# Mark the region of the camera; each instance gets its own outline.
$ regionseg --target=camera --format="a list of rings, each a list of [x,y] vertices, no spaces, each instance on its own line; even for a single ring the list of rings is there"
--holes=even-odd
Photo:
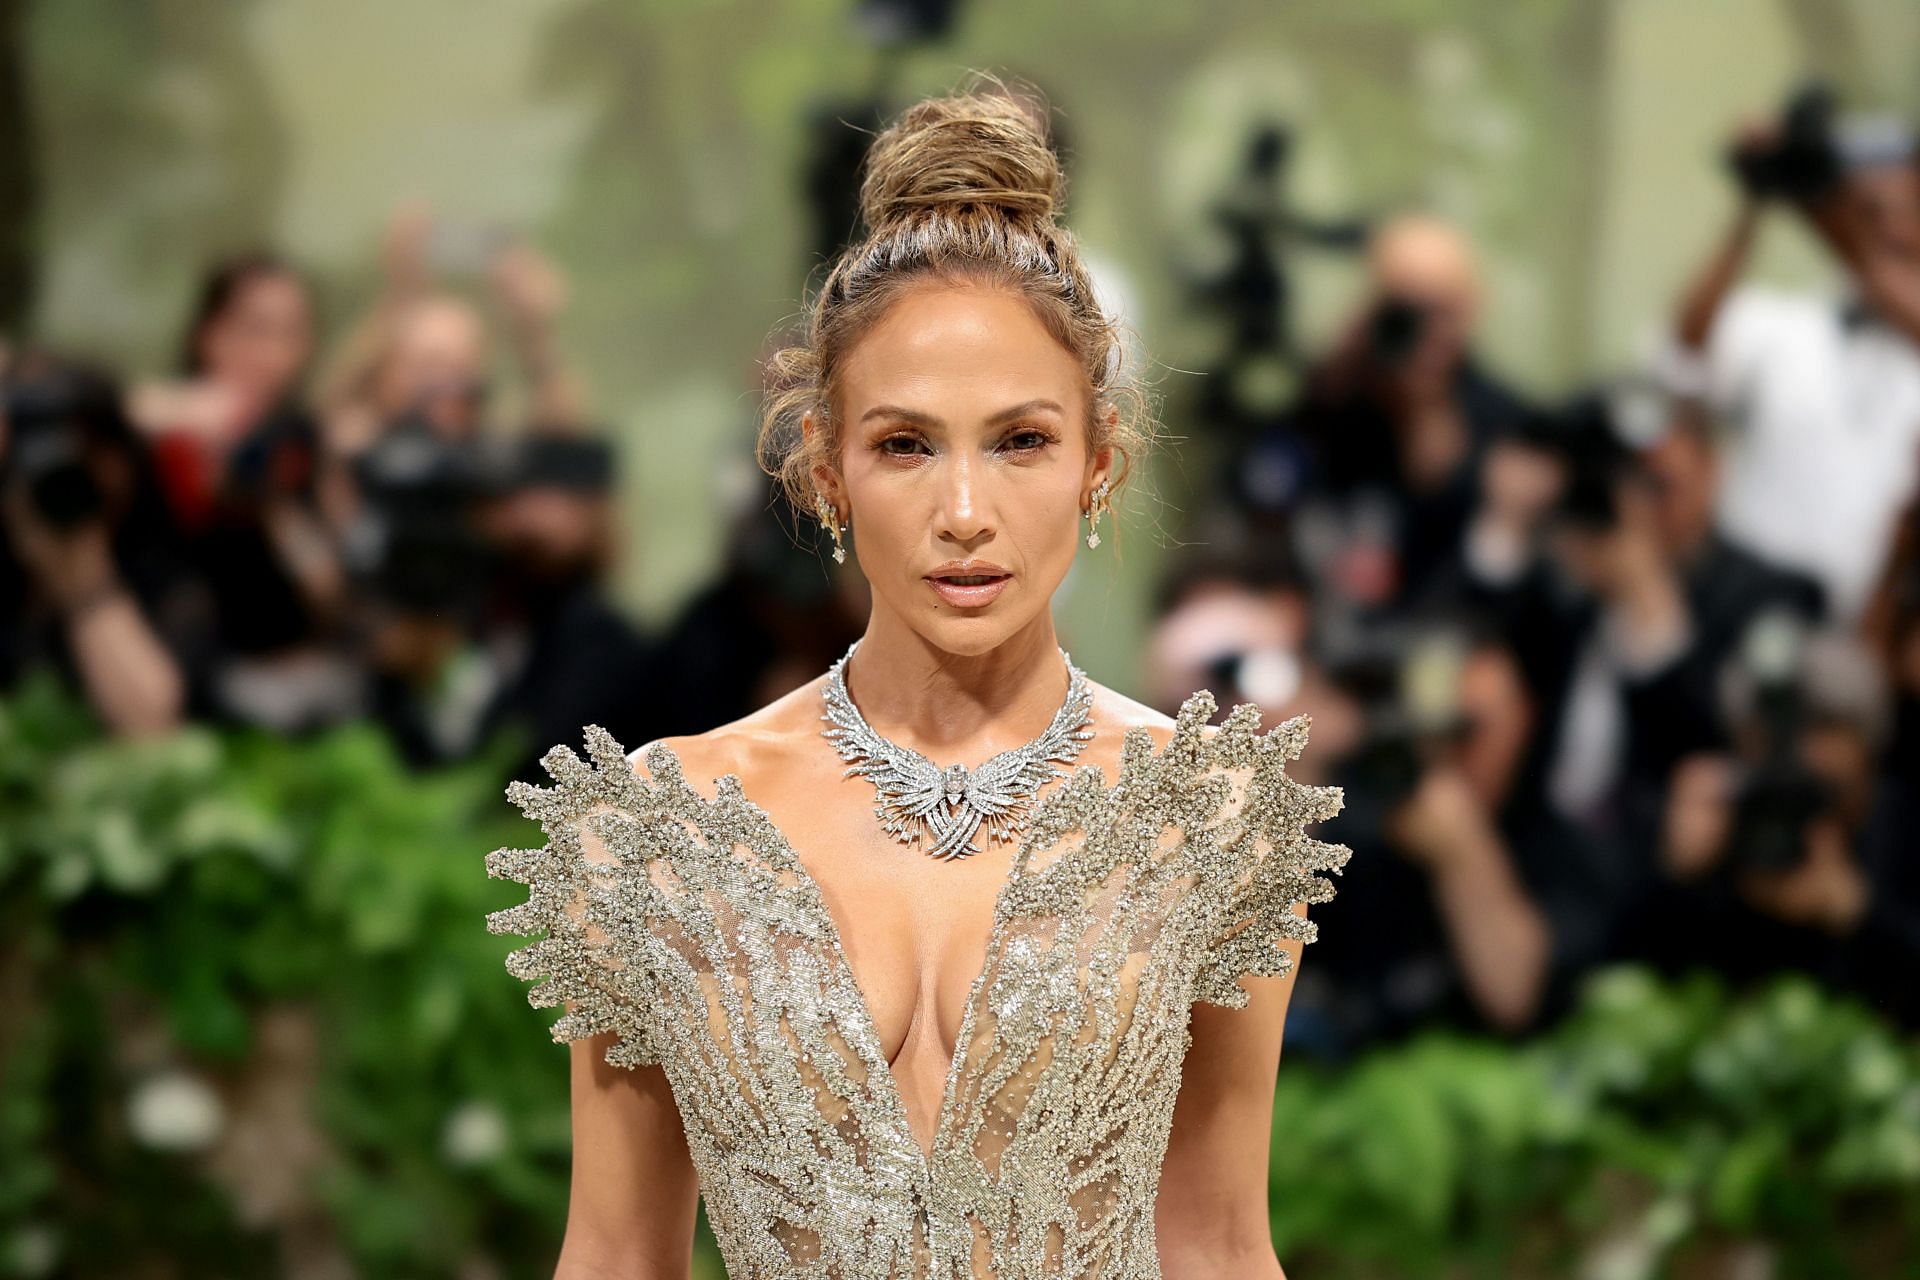
[[[1560,405],[1530,412],[1518,426],[1517,442],[1556,460],[1564,476],[1563,482],[1549,514],[1553,525],[1587,533],[1604,533],[1615,528],[1621,521],[1617,486],[1627,467],[1627,454],[1616,431],[1605,394],[1589,390]]]
[[[1781,112],[1779,135],[1765,146],[1733,146],[1726,159],[1743,188],[1755,198],[1777,198],[1799,201],[1816,199],[1831,190],[1842,179],[1843,161],[1835,130],[1836,98],[1830,86],[1817,82],[1804,86],[1791,97]]]
[[[1250,700],[1263,707],[1271,708],[1284,706],[1299,692],[1304,674],[1300,656],[1283,645],[1240,649],[1215,656],[1206,667],[1207,685],[1236,700]]]
[[[1425,307],[1413,299],[1389,296],[1374,309],[1368,325],[1368,349],[1373,359],[1384,366],[1395,367],[1406,363],[1418,349],[1428,327],[1429,315]]]
[[[1647,380],[1616,379],[1588,389],[1558,407],[1532,413],[1519,426],[1519,441],[1558,459],[1564,471],[1564,485],[1551,513],[1555,524],[1580,532],[1602,535],[1618,527],[1621,519],[1620,494],[1622,484],[1645,474],[1637,462],[1635,450],[1653,442],[1667,426],[1667,403],[1662,392]]]
[[[609,493],[615,481],[615,455],[611,445],[603,438],[534,434],[514,441],[493,460],[494,485],[514,489],[548,487],[592,494]]]
[[[1343,821],[1355,839],[1383,840],[1389,818],[1415,791],[1435,750],[1457,740],[1469,726],[1460,698],[1460,678],[1466,643],[1457,628],[1443,623],[1411,620],[1399,623],[1369,626],[1331,645],[1340,655],[1327,663],[1330,679],[1361,706],[1364,728],[1360,746],[1341,764],[1337,780],[1347,790]]]
[[[1209,211],[1209,220],[1218,233],[1219,267],[1196,281],[1195,298],[1224,322],[1224,347],[1202,386],[1201,416],[1222,432],[1244,440],[1276,423],[1289,398],[1295,371],[1302,358],[1293,330],[1294,289],[1288,251],[1294,244],[1349,253],[1364,247],[1366,224],[1356,219],[1317,221],[1294,210],[1286,188],[1295,142],[1293,130],[1278,121],[1261,121],[1251,130],[1244,147],[1240,169]]]
[[[343,543],[348,565],[358,579],[374,594],[406,610],[464,612],[480,601],[491,560],[474,518],[478,502],[504,485],[500,466],[482,447],[445,440],[425,423],[410,419],[397,423],[355,459],[354,472],[365,506]]]
[[[8,442],[0,460],[0,483],[23,487],[37,516],[52,528],[70,531],[102,516],[105,502],[87,461],[88,446],[96,431],[118,417],[120,409],[115,389],[103,380],[56,368],[6,385],[4,413],[8,429]]]
[[[1735,657],[1731,677],[1745,692],[1747,728],[1755,741],[1735,796],[1727,846],[1727,864],[1731,869],[1786,871],[1804,860],[1807,827],[1834,804],[1829,786],[1802,760],[1801,737],[1811,720],[1799,678],[1805,641],[1804,625],[1787,612],[1765,614],[1752,625]]]

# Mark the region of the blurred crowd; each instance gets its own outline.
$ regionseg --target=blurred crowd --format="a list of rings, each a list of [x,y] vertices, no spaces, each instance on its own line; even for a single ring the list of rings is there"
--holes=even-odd
[[[0,451],[5,521],[0,543],[0,686],[49,664],[80,690],[111,731],[152,735],[192,719],[297,734],[367,717],[384,726],[408,763],[422,767],[470,757],[506,728],[526,734],[522,774],[545,744],[574,739],[589,720],[636,732],[644,643],[602,588],[613,554],[614,455],[586,418],[582,394],[555,341],[566,288],[556,268],[525,240],[445,222],[410,206],[388,228],[379,297],[323,351],[315,288],[297,267],[271,253],[245,253],[210,270],[180,331],[177,368],[136,382],[84,360],[23,345],[6,350]]]
[[[1739,212],[1657,328],[1645,360],[1550,402],[1519,394],[1474,350],[1481,291],[1473,244],[1442,221],[1401,215],[1369,229],[1364,293],[1328,350],[1307,355],[1298,395],[1268,404],[1243,396],[1202,547],[1167,578],[1149,661],[1159,706],[1202,684],[1278,717],[1310,712],[1314,731],[1301,774],[1344,785],[1348,807],[1329,831],[1356,850],[1296,986],[1288,1049],[1337,1055],[1436,1021],[1519,1035],[1563,1010],[1580,975],[1610,960],[1715,970],[1738,982],[1783,969],[1810,971],[1914,1027],[1920,1020],[1920,574],[1920,152],[1900,122],[1842,113],[1816,87],[1728,143]],[[1840,286],[1828,292],[1761,287],[1741,279],[1756,235],[1767,220],[1797,220],[1830,254]]]
[[[1301,777],[1343,785],[1348,807],[1328,834],[1356,849],[1295,992],[1288,1049],[1337,1057],[1437,1022],[1521,1035],[1555,1016],[1593,966],[1628,958],[1748,979],[1782,967],[1812,971],[1917,1028],[1920,1021],[1920,697],[1920,154],[1899,124],[1842,114],[1811,92],[1729,144],[1739,212],[1675,303],[1644,363],[1551,402],[1520,393],[1475,351],[1482,287],[1473,244],[1432,216],[1286,230],[1364,252],[1366,285],[1327,350],[1299,349],[1278,270],[1253,270],[1234,351],[1185,413],[1224,460],[1160,586],[1139,677],[1150,701],[1171,713],[1194,688],[1315,722]],[[519,736],[513,775],[538,779],[537,754],[599,722],[629,745],[730,721],[824,670],[864,625],[857,574],[831,575],[763,500],[741,502],[717,573],[663,627],[647,634],[609,601],[617,464],[557,337],[567,294],[559,271],[526,239],[402,209],[387,230],[379,295],[362,315],[324,322],[313,284],[294,263],[259,252],[216,265],[181,325],[176,368],[138,379],[23,342],[0,353],[0,692],[50,665],[121,735],[157,734],[190,720],[302,735],[344,721],[375,721],[415,768],[472,758],[504,730]],[[1762,225],[1791,218],[1826,246],[1843,286],[1830,294],[1745,284],[1742,272]],[[1253,160],[1269,177],[1284,161],[1284,136],[1265,134]],[[1231,225],[1248,245],[1263,223],[1243,202]]]

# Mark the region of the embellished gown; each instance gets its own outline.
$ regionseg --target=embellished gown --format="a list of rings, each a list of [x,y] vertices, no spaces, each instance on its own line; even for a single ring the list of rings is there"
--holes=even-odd
[[[492,933],[544,936],[507,957],[535,1007],[568,1007],[550,1031],[559,1042],[615,1031],[606,1060],[623,1068],[660,1064],[672,1088],[713,1231],[732,1280],[1042,1277],[1158,1278],[1153,1212],[1196,1001],[1244,1008],[1241,974],[1285,975],[1292,961],[1279,939],[1313,942],[1317,929],[1293,905],[1329,901],[1349,850],[1308,837],[1304,827],[1339,811],[1339,791],[1296,783],[1284,770],[1307,740],[1303,716],[1261,733],[1258,709],[1246,703],[1213,728],[1214,696],[1203,689],[1186,700],[1169,743],[1157,751],[1144,727],[1127,731],[1117,781],[1084,764],[1041,793],[996,904],[983,968],[972,982],[929,1157],[919,1143],[819,888],[775,824],[728,773],[710,801],[687,782],[676,754],[659,743],[644,750],[649,779],[603,727],[586,727],[587,761],[557,745],[542,760],[555,785],[510,784],[508,796],[545,830],[546,846],[489,853],[487,874],[530,886],[528,901],[487,917]]]

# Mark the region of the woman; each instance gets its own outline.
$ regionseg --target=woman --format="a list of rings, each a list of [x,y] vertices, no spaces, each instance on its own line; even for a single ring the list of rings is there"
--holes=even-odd
[[[184,334],[177,378],[151,382],[136,388],[129,409],[148,436],[165,481],[169,503],[183,529],[196,533],[220,522],[222,505],[240,488],[270,487],[302,493],[312,480],[313,427],[300,408],[301,385],[315,345],[314,307],[309,286],[295,268],[273,254],[251,251],[218,264],[205,275]]]
[[[840,258],[814,301],[807,340],[775,358],[785,384],[766,409],[763,457],[865,571],[874,602],[864,635],[830,671],[740,721],[631,753],[589,725],[590,765],[562,746],[544,759],[558,786],[509,790],[550,836],[546,849],[494,853],[488,871],[531,885],[530,902],[489,918],[495,932],[549,932],[508,961],[519,977],[549,976],[531,1002],[569,1007],[552,1034],[574,1042],[574,1190],[559,1275],[686,1276],[698,1193],[734,1277],[1281,1276],[1268,1235],[1265,1181],[1273,1075],[1306,902],[1326,901],[1347,851],[1301,834],[1337,808],[1336,793],[1292,783],[1281,767],[1305,743],[1304,721],[1263,733],[1250,704],[1211,730],[1212,695],[1195,693],[1175,722],[1084,678],[1057,644],[1049,600],[1072,563],[1084,513],[1089,547],[1145,431],[1107,358],[1116,337],[1056,216],[1060,173],[1041,126],[1004,93],[975,91],[916,105],[875,141],[861,193],[869,235]]]
[[[352,674],[328,641],[347,609],[348,580],[320,507],[323,460],[317,428],[304,406],[304,384],[315,346],[316,317],[311,287],[296,267],[271,252],[246,252],[217,264],[206,275],[185,330],[176,380],[152,382],[136,391],[131,408],[147,433],[173,519],[181,531],[187,557],[212,601],[215,652],[194,699],[193,714],[296,732],[337,719],[353,703]]]

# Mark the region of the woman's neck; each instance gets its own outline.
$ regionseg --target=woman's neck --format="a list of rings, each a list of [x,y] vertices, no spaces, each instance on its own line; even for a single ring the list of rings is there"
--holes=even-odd
[[[1050,614],[1045,613],[989,651],[972,655],[955,654],[935,647],[895,617],[876,610],[845,673],[850,696],[870,726],[893,742],[919,750],[939,764],[977,762],[1042,734],[1066,699],[1069,681]]]

